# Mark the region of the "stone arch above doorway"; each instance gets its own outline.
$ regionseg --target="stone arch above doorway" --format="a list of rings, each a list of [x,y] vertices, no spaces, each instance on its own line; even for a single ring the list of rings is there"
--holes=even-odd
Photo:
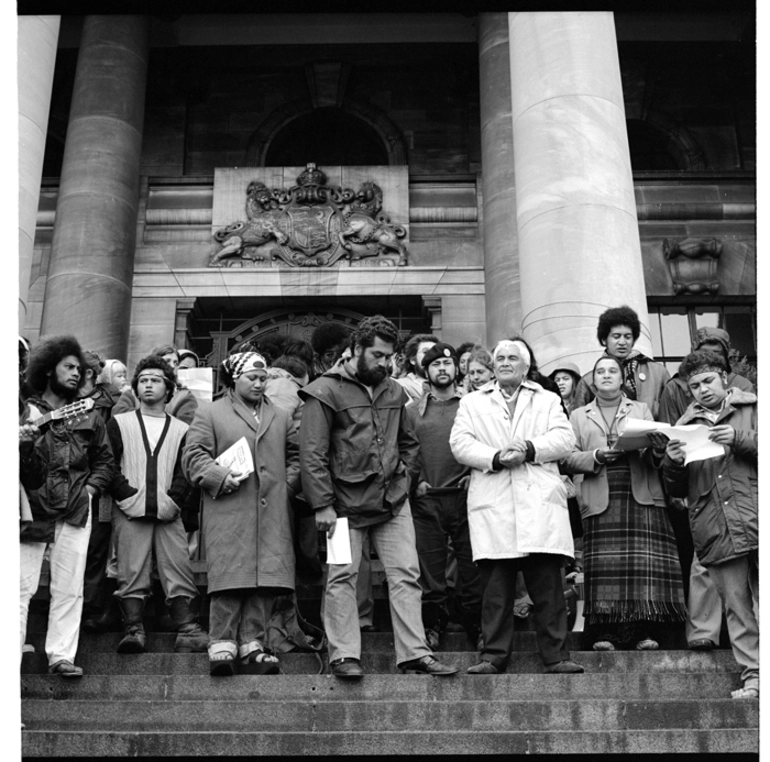
[[[277,109],[258,126],[248,141],[246,159],[246,166],[265,166],[265,160],[272,143],[282,130],[298,118],[312,113],[316,108],[310,98],[301,98],[288,103]],[[397,125],[382,110],[371,104],[353,99],[347,98],[339,108],[341,112],[358,119],[374,130],[381,140],[388,157],[388,166],[407,165],[407,145]]]

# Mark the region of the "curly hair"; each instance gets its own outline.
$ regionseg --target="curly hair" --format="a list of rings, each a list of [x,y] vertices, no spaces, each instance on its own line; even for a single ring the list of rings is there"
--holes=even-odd
[[[51,337],[37,344],[31,352],[26,372],[26,380],[30,388],[36,392],[41,393],[46,390],[49,375],[64,358],[70,356],[76,357],[81,369],[81,373],[78,388],[82,388],[85,381],[85,375],[84,370],[86,363],[81,347],[77,339],[71,335],[60,335]]]
[[[322,324],[315,328],[310,338],[310,342],[315,352],[320,356],[326,352],[340,345],[347,345],[351,330],[339,323],[328,322]]]
[[[138,397],[138,384],[139,374],[143,371],[149,369],[157,369],[162,372],[166,386],[166,395],[165,402],[168,403],[171,399],[176,389],[176,382],[174,372],[170,364],[159,354],[152,354],[140,360],[136,367],[134,374],[131,381],[131,387],[135,395]]]
[[[380,314],[362,319],[358,324],[352,333],[350,339],[350,347],[352,352],[356,351],[354,346],[359,345],[364,349],[373,345],[376,337],[379,337],[381,340],[392,344],[394,348],[397,346],[399,338],[398,330],[392,322]]]
[[[91,370],[93,375],[93,379],[95,383],[106,363],[97,352],[90,350],[84,350],[83,354],[85,361],[85,366],[84,370]]]
[[[459,359],[464,354],[467,352],[472,352],[477,345],[473,342],[464,342],[456,348],[456,352]]]
[[[604,345],[612,328],[618,326],[626,326],[631,329],[634,342],[638,340],[641,328],[639,319],[637,314],[630,306],[624,305],[616,308],[610,308],[600,315],[597,327],[597,337],[600,344]]]
[[[728,373],[728,364],[723,354],[719,351],[707,350],[698,350],[687,355],[682,362],[679,368],[679,374],[682,378],[687,379],[691,376],[699,373],[703,373],[711,371]]]
[[[264,356],[264,357],[270,367],[275,359],[284,353],[284,349],[288,343],[288,337],[273,333],[260,337],[258,341],[253,344],[255,351]],[[247,351],[247,350],[241,348],[240,352]]]

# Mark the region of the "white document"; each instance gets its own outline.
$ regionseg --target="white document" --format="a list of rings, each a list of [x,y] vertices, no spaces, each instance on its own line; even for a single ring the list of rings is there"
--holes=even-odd
[[[327,563],[334,565],[342,565],[351,563],[352,557],[349,533],[348,520],[347,516],[336,519],[335,529],[331,538],[327,537]]]
[[[212,402],[213,398],[213,368],[179,368],[177,372],[178,379],[185,387],[189,389],[196,398],[202,401]]]
[[[664,434],[670,439],[676,439],[682,441],[685,454],[685,464],[710,458],[723,456],[726,452],[722,445],[709,440],[710,427],[699,424],[691,424],[675,426],[659,422],[636,419],[626,419],[626,427],[618,439],[615,448],[625,450],[633,450],[651,446],[646,434],[652,431],[658,431]]]
[[[245,437],[241,437],[238,441],[214,460],[219,465],[228,468],[239,482],[244,480],[255,470],[254,463],[250,448]]]

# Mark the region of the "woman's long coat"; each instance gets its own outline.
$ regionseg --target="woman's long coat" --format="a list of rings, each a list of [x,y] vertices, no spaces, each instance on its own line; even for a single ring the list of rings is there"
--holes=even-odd
[[[263,397],[259,426],[250,411],[230,390],[223,398],[198,408],[188,433],[182,461],[186,478],[203,489],[202,532],[208,567],[208,589],[209,593],[230,589],[263,587],[294,588],[295,568],[289,499],[299,488],[299,455],[296,429],[288,413],[272,404],[267,397]],[[213,461],[241,438],[245,437],[251,448],[255,469],[240,485],[239,489],[229,494],[222,493],[222,486],[229,471]]]

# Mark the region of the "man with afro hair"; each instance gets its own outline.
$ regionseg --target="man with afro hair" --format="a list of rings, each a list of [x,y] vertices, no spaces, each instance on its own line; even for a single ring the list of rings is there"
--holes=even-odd
[[[39,423],[42,433],[34,445],[49,466],[43,485],[28,492],[32,520],[21,528],[21,644],[24,644],[29,602],[37,588],[46,547],[50,548],[50,601],[45,649],[51,673],[67,678],[81,677],[84,671],[73,663],[78,646],[83,601],[84,574],[91,526],[91,502],[107,489],[112,479],[114,462],[104,422],[99,414],[92,409],[71,417],[58,417],[45,424],[39,422],[44,415],[54,413],[60,416],[76,399],[84,380],[85,359],[79,343],[74,336],[55,336],[39,343],[31,354],[26,375],[27,383],[33,391],[22,414],[22,422]]]
[[[622,391],[629,399],[641,401],[647,404],[655,420],[659,418],[659,401],[664,388],[670,378],[670,374],[664,366],[633,348],[640,335],[641,327],[637,313],[630,306],[625,305],[609,309],[600,315],[597,327],[597,339],[605,349],[604,356],[616,358],[623,370],[624,380]],[[582,407],[595,398],[595,388],[592,381],[592,370],[583,376],[577,388],[573,404],[573,410]]]
[[[350,330],[338,323],[328,322],[315,328],[311,337],[311,344],[316,355],[316,375],[320,375],[330,369],[342,356],[345,349],[349,344]]]

